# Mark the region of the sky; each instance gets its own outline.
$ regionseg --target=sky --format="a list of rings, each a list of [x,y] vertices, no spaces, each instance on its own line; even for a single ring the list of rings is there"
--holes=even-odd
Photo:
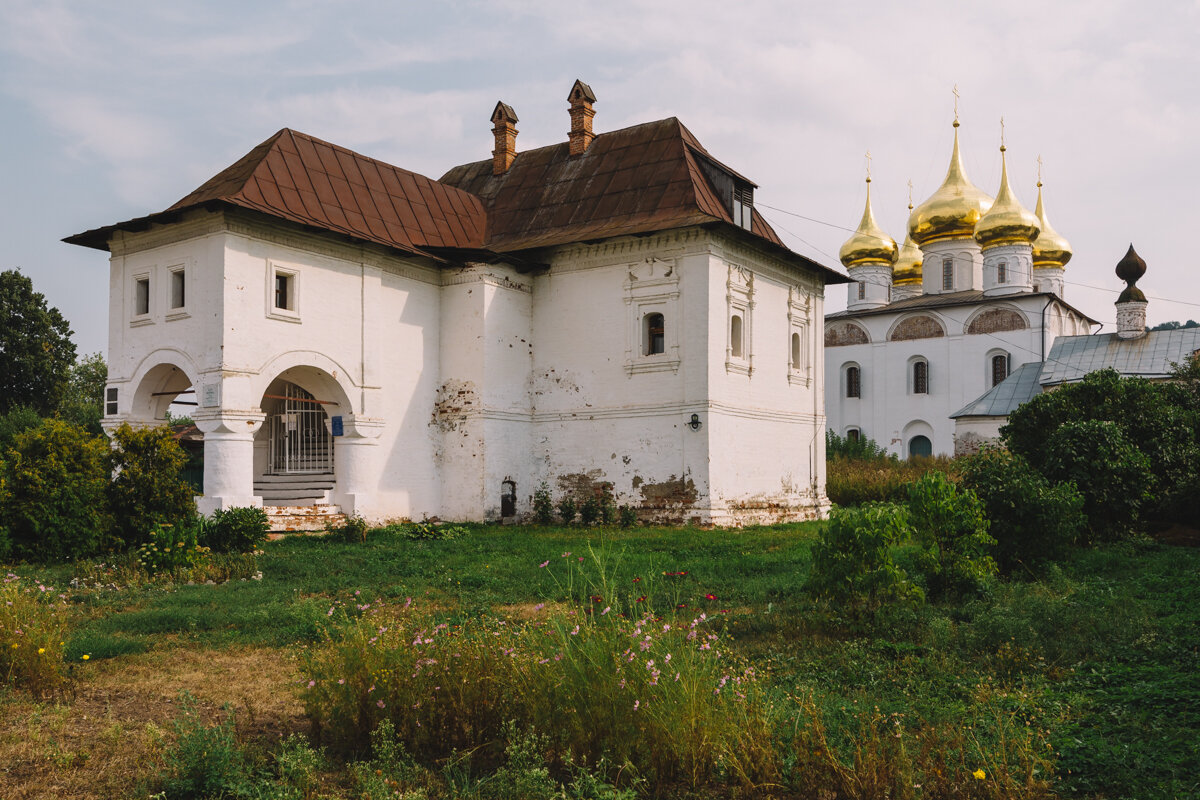
[[[759,184],[755,203],[792,249],[830,266],[862,214],[866,152],[872,152],[872,194],[877,220],[898,242],[904,235],[910,179],[917,205],[939,187],[949,161],[956,86],[963,152],[970,180],[993,195],[1000,180],[1000,117],[1004,117],[1010,176],[1019,199],[1032,210],[1040,154],[1048,218],[1076,252],[1066,271],[1066,300],[1113,330],[1119,281],[1112,270],[1132,242],[1149,267],[1139,285],[1149,297],[1148,322],[1200,319],[1196,134],[1200,131],[1200,0],[973,3],[911,0],[907,3],[722,0],[580,3],[566,0],[222,2],[3,0],[0,11],[0,269],[20,268],[71,322],[80,354],[106,350],[108,275],[106,254],[59,241],[74,233],[163,210],[285,126],[435,178],[457,164],[491,157],[490,113],[500,99],[519,115],[518,151],[566,140],[567,94],[576,77],[590,84],[597,96],[595,130],[602,132],[670,116],[678,116],[714,156]],[[827,312],[844,308],[845,289],[831,289]]]

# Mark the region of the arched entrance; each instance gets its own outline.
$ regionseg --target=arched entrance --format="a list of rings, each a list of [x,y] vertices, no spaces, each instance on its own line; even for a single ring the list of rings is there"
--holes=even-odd
[[[932,444],[929,438],[923,435],[918,435],[911,438],[908,443],[908,454],[909,458],[920,457],[932,457]]]
[[[264,430],[267,443],[267,457],[264,475],[332,474],[334,467],[331,419],[323,407],[328,401],[321,401],[300,386],[285,380],[278,380],[272,383],[264,397],[263,410],[266,415]]]

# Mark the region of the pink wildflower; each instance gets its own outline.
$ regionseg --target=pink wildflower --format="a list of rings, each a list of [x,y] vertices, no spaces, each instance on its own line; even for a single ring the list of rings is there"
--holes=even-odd
[[[547,560],[539,564],[539,568],[543,568],[547,567],[550,562],[551,561]]]

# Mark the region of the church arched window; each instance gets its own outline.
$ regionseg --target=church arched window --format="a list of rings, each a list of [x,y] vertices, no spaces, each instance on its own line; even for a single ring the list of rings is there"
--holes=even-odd
[[[861,398],[861,375],[860,368],[856,365],[848,365],[845,370],[845,396],[848,398]]]
[[[1004,353],[992,355],[990,362],[991,370],[991,386],[996,386],[1007,378],[1010,372],[1010,367],[1009,356]]]
[[[929,368],[928,362],[921,358],[911,361],[911,388],[913,394],[929,394],[929,376],[928,372]]]
[[[731,356],[735,358],[744,358],[743,333],[743,320],[741,314],[735,314],[731,316],[730,327],[730,348]]]

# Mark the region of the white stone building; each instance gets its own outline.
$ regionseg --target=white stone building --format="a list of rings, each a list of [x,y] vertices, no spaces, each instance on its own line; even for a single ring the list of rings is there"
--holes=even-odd
[[[999,384],[1025,364],[1042,362],[1058,336],[1087,335],[1096,322],[1063,300],[1063,268],[1072,255],[1068,243],[1048,225],[1039,184],[1036,214],[1025,210],[1015,198],[1004,166],[995,200],[974,186],[966,176],[960,155],[957,118],[950,166],[941,188],[909,214],[906,239],[900,248],[874,221],[868,188],[865,212],[857,230],[843,246],[839,256],[851,275],[847,310],[827,316],[825,328],[828,428],[842,436],[867,436],[899,457],[961,452],[977,445],[978,433],[967,426],[957,441],[952,414]]]
[[[493,112],[494,158],[457,167],[436,181],[285,128],[164,212],[78,234],[66,241],[110,252],[109,381],[104,425],[161,423],[171,402],[195,401],[194,419],[204,434],[204,510],[250,505],[313,506],[380,520],[389,518],[483,520],[526,516],[533,490],[544,480],[557,498],[570,491],[581,497],[610,484],[618,502],[638,506],[643,518],[725,524],[807,518],[824,512],[824,407],[822,347],[824,285],[844,277],[786,248],[753,207],[754,184],[718,161],[674,117],[596,136],[592,131],[594,94],[579,81],[570,90],[570,141],[517,154],[515,113],[501,102]]]

